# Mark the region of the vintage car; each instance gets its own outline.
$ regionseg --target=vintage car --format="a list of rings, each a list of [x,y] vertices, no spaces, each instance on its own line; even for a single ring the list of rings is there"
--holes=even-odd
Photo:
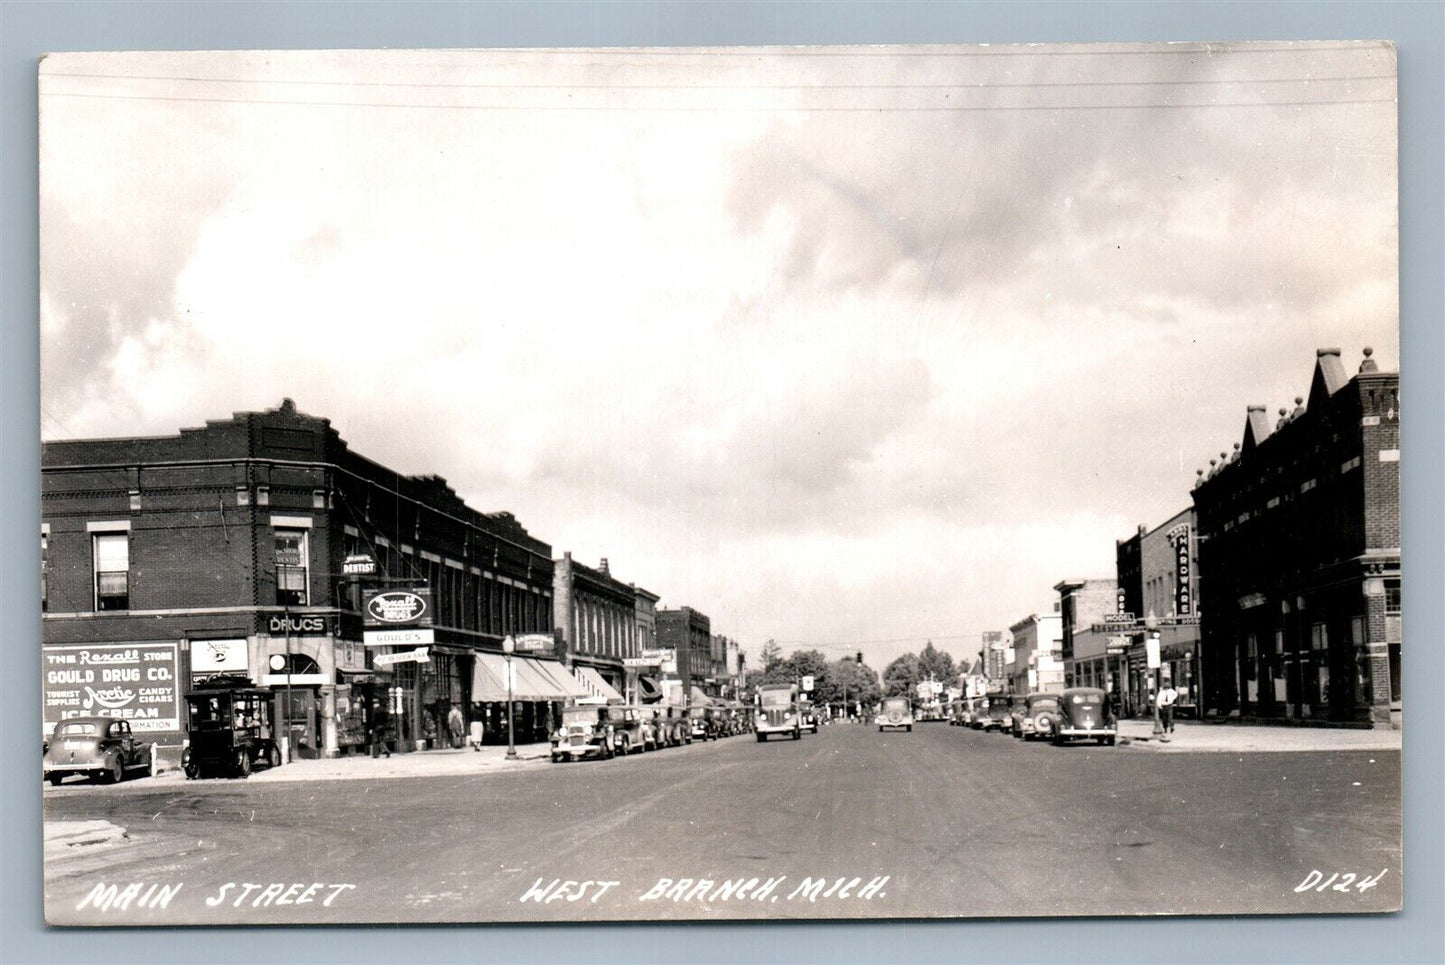
[[[816,735],[818,731],[817,708],[810,700],[799,700],[799,712],[801,719],[800,729]]]
[[[908,697],[884,697],[877,720],[880,733],[886,729],[903,729],[912,732],[914,720],[912,705]]]
[[[127,773],[151,769],[152,745],[135,737],[127,720],[104,717],[75,717],[57,722],[50,739],[44,743],[43,776],[53,785],[59,785],[67,775],[80,774],[108,783],[120,783]]]
[[[996,729],[1002,732],[1008,730],[1011,726],[1011,718],[1013,695],[1006,693],[997,693],[986,696],[986,709],[983,714],[980,726],[985,731]]]
[[[665,746],[681,746],[691,743],[691,727],[684,708],[671,704],[664,704],[659,707],[662,723],[661,725]]]
[[[189,713],[186,745],[181,758],[182,769],[188,779],[222,776],[247,777],[256,765],[275,767],[281,765],[282,757],[271,719],[273,692],[252,686],[248,679],[212,678],[207,685],[185,695]]]
[[[1064,691],[1059,700],[1058,725],[1052,730],[1052,740],[1057,745],[1077,739],[1092,739],[1101,745],[1114,745],[1117,731],[1107,696],[1102,690],[1095,688],[1072,688]]]
[[[1023,735],[1022,722],[1026,714],[1026,695],[1017,694],[1012,696],[1009,711],[1009,731],[1013,737],[1020,739]]]
[[[754,715],[754,731],[757,742],[765,742],[774,734],[784,735],[796,740],[801,738],[801,723],[798,711],[798,691],[796,686],[788,683],[759,684],[756,691],[756,705]]]
[[[553,763],[595,756],[600,759],[611,759],[616,752],[617,744],[614,735],[614,723],[611,713],[612,708],[597,705],[563,708],[561,724],[551,736],[551,759]]]
[[[634,706],[611,705],[606,708],[614,731],[614,741],[617,754],[625,756],[635,752],[642,752],[655,749],[658,745],[650,711]]]
[[[690,739],[697,740],[716,739],[711,718],[712,707],[693,706],[688,709],[689,734]]]
[[[973,729],[982,729],[987,716],[987,710],[988,702],[986,697],[974,697],[969,699],[966,713],[968,726]]]
[[[1023,712],[1016,719],[1016,736],[1026,740],[1050,737],[1059,718],[1059,694],[1036,692],[1026,696]]]

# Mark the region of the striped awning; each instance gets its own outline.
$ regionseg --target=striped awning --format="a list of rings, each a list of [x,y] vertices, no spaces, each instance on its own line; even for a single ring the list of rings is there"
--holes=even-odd
[[[625,697],[614,688],[593,668],[585,666],[576,666],[572,669],[576,677],[590,692],[592,696],[603,698],[610,702],[625,703]]]
[[[525,657],[514,657],[512,661],[514,673],[512,699],[519,701],[559,701],[591,695],[591,691],[585,687],[558,662]],[[503,654],[487,653],[476,653],[473,671],[472,701],[477,702],[505,702],[508,698],[507,675],[507,659]]]

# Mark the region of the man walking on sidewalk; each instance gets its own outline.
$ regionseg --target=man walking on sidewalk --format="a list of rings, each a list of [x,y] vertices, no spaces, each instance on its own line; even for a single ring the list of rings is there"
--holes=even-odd
[[[1166,684],[1159,692],[1157,700],[1161,723],[1165,733],[1172,733],[1174,729],[1174,706],[1179,696],[1177,691],[1170,684]]]

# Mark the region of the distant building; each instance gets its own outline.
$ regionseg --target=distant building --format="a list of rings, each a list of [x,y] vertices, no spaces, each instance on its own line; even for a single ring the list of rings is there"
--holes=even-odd
[[[707,682],[711,667],[711,624],[708,616],[690,607],[685,606],[675,609],[662,609],[655,612],[659,647],[663,649],[675,651],[676,673],[682,687],[682,694],[689,702],[693,687],[707,693]]]
[[[1015,693],[1048,692],[1060,692],[1064,689],[1065,675],[1062,647],[1062,619],[1059,613],[1032,614],[1011,626],[1014,656],[1011,690]]]
[[[1001,631],[987,631],[982,634],[982,648],[981,653],[984,673],[991,682],[1006,686],[1010,671],[1009,648],[1005,633]]]
[[[594,569],[574,561],[569,551],[554,562],[553,591],[553,620],[566,645],[568,660],[582,681],[593,688],[597,696],[620,699],[625,688],[624,660],[638,656],[637,625],[637,600],[635,588],[612,577],[606,557]]]
[[[1402,633],[1399,486],[1400,409],[1398,373],[1380,371],[1368,347],[1354,377],[1346,375],[1339,349],[1319,349],[1309,392],[1272,424],[1264,406],[1249,406],[1242,441],[1201,473],[1192,494],[1198,522],[1200,582],[1207,599],[1201,626],[1206,701],[1210,707],[1248,717],[1371,723],[1386,727],[1399,708]]]
[[[1109,650],[1111,634],[1097,629],[1109,616],[1118,616],[1123,610],[1115,579],[1071,579],[1062,581],[1053,588],[1060,596],[1061,643],[1066,685],[1072,687],[1097,687],[1113,693],[1118,685],[1111,664]]]
[[[1106,625],[1109,634],[1128,638],[1128,651],[1115,657],[1115,678],[1122,681],[1121,706],[1125,714],[1149,712],[1155,677],[1147,665],[1146,637],[1151,633],[1159,633],[1161,654],[1160,678],[1172,684],[1180,693],[1178,707],[1183,714],[1200,712],[1200,601],[1194,513],[1192,508],[1181,511],[1153,529],[1140,525],[1134,536],[1116,543],[1118,600],[1121,610]]]

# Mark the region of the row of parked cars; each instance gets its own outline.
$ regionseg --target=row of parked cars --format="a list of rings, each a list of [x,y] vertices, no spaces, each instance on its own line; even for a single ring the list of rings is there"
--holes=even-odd
[[[1038,692],[1025,695],[997,693],[954,701],[949,718],[951,724],[985,731],[998,730],[1024,740],[1050,740],[1057,745],[1079,740],[1092,740],[1101,745],[1113,746],[1117,738],[1117,723],[1106,693],[1098,688],[1069,688],[1060,693]]]
[[[670,704],[652,705],[586,704],[564,708],[560,725],[551,735],[551,759],[553,763],[588,758],[604,759],[689,744],[696,740],[714,740],[752,732],[752,708],[737,702],[721,705],[685,707]]]

